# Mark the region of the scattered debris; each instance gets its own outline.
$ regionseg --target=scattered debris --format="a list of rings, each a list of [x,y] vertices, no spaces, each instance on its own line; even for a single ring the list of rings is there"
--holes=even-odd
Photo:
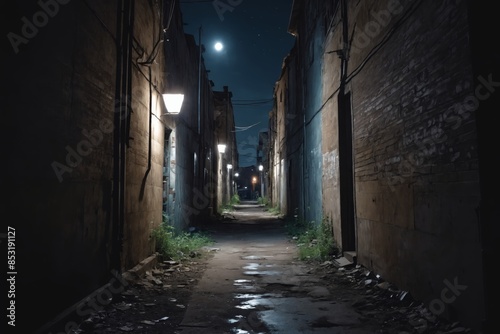
[[[134,330],[134,328],[127,326],[123,326],[118,329],[125,332],[130,332]]]
[[[131,308],[132,304],[123,302],[121,302],[113,305],[115,309],[117,309],[121,311],[125,311]]]
[[[330,282],[339,289],[352,288],[353,294],[350,298],[354,300],[352,305],[363,315],[369,318],[377,317],[387,329],[399,328],[398,334],[405,334],[416,333],[420,334],[435,333],[443,334],[460,333],[471,333],[470,329],[465,328],[456,323],[451,324],[444,319],[439,318],[428,309],[424,303],[415,300],[408,291],[401,290],[393,284],[384,280],[378,275],[360,265],[356,265],[341,256],[332,260],[320,263],[315,270],[321,271],[323,279]],[[360,296],[356,297],[357,293],[356,290],[360,290]]]

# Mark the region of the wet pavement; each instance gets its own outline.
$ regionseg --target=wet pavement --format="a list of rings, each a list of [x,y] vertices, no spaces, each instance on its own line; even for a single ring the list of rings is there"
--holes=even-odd
[[[352,334],[361,333],[408,334],[482,334],[464,327],[458,322],[446,321],[429,311],[425,303],[414,300],[408,291],[403,291],[361,265],[352,263],[342,257],[335,257],[323,262],[297,260],[298,250],[296,242],[286,234],[285,222],[256,204],[246,203],[224,215],[224,219],[206,224],[199,229],[209,233],[216,243],[181,261],[161,260],[153,267],[146,266],[123,277],[124,287],[112,295],[100,288],[96,296],[90,296],[49,329],[38,331],[37,334],[54,333],[87,334],[127,333],[148,334],[254,334],[337,333]],[[92,307],[93,312],[77,313],[82,305]]]
[[[373,333],[377,332],[352,305],[352,301],[332,296],[326,280],[312,273],[308,265],[297,259],[297,247],[285,233],[284,222],[257,205],[249,203],[238,206],[218,228],[213,234],[218,251],[210,261],[202,277],[194,289],[183,320],[178,327],[177,333],[187,334],[194,333],[212,334],[235,333],[241,334],[252,333],[281,333],[285,334],[302,333]]]
[[[337,257],[320,263],[312,261],[299,261],[296,241],[286,235],[285,222],[254,203],[245,203],[226,215],[224,219],[202,226],[217,243],[201,250],[197,256],[178,261],[162,261],[142,274],[126,275],[124,290],[96,306],[89,316],[81,319],[78,328],[72,331],[65,330],[70,320],[66,319],[46,333],[64,333],[79,334],[133,333],[142,334],[218,334],[327,333],[446,334],[475,333],[456,322],[445,321],[429,311],[424,303],[414,300],[407,291],[403,291],[362,266]]]

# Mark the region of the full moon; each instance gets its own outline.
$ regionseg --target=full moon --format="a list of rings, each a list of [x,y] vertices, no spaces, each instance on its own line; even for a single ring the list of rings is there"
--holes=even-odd
[[[214,47],[216,51],[221,51],[223,48],[223,44],[219,42],[215,43]]]

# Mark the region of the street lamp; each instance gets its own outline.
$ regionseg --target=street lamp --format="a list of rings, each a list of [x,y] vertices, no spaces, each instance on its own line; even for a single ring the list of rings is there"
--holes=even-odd
[[[263,199],[264,195],[264,191],[263,174],[263,169],[264,169],[263,165],[259,165],[258,170],[259,168],[260,174],[261,191],[261,196]]]
[[[225,152],[226,146],[225,144],[219,144],[217,145],[219,153],[223,153],[222,154]]]
[[[166,109],[168,114],[177,114],[180,112],[184,98],[184,94],[162,94],[162,95]]]
[[[237,180],[239,176],[239,174],[237,171],[234,175],[234,176],[236,180],[234,182],[234,192],[235,194],[239,194],[238,191],[238,184]]]
[[[233,165],[231,164],[227,164],[227,178],[228,184],[227,184],[229,195],[229,199],[231,199],[233,194],[232,179],[232,175],[231,171],[233,167]]]

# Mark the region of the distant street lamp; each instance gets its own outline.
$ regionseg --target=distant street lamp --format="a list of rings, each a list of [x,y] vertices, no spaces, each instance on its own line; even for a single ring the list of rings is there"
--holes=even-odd
[[[233,165],[231,164],[227,164],[227,170],[228,170],[227,174],[227,178],[228,184],[227,183],[229,194],[229,198],[231,199],[233,194],[232,180],[232,175],[231,171],[233,167]]]
[[[226,148],[226,145],[224,144],[219,144],[217,145],[219,153],[224,153]]]
[[[234,182],[234,193],[237,194],[238,194],[238,185],[237,178],[239,177],[239,173],[237,171],[234,175],[234,176],[236,179]]]

